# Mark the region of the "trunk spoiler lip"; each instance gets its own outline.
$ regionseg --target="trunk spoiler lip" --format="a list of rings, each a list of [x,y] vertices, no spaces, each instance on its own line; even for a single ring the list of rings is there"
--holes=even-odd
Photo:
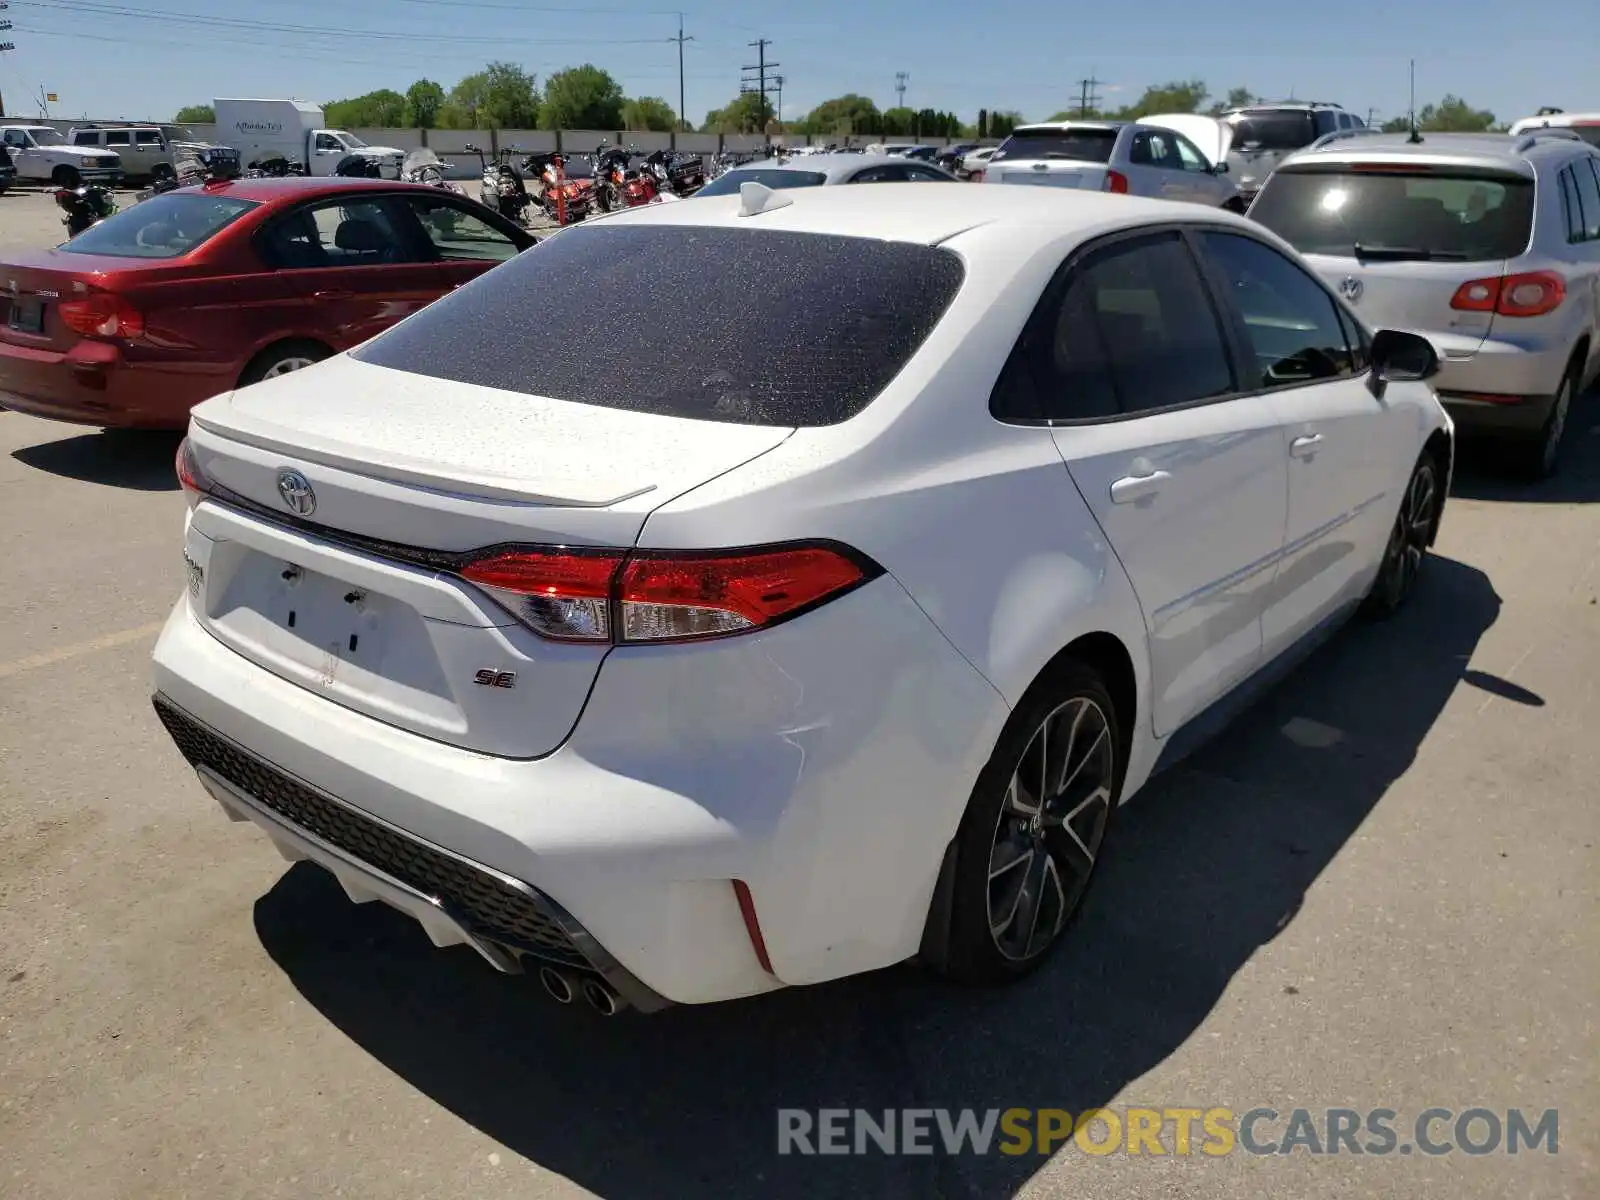
[[[655,491],[658,485],[652,482],[617,491],[572,479],[535,486],[510,476],[459,471],[443,475],[428,462],[404,454],[386,454],[376,462],[360,448],[331,438],[284,437],[288,431],[271,422],[250,418],[219,423],[197,408],[190,416],[195,426],[217,437],[384,482],[407,484],[445,495],[572,508],[606,508]]]

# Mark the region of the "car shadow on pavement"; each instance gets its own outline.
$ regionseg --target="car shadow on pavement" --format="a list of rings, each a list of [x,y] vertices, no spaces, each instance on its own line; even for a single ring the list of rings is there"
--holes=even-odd
[[[1588,503],[1600,501],[1600,384],[1575,401],[1568,417],[1558,472],[1552,478],[1532,483],[1521,480],[1506,470],[1500,444],[1493,439],[1462,438],[1452,481],[1451,495],[1458,498],[1494,501],[1536,503]]]
[[[179,487],[174,462],[181,433],[164,431],[105,430],[26,446],[12,450],[12,457],[25,465],[67,478],[138,491],[176,491]]]
[[[971,990],[939,984],[912,966],[746,1001],[608,1019],[548,1001],[532,978],[497,977],[469,950],[435,951],[411,921],[378,905],[351,906],[331,878],[308,863],[293,867],[255,907],[255,925],[264,948],[318,1011],[399,1077],[516,1153],[602,1196],[635,1200],[677,1195],[790,1197],[931,1196],[975,1200],[1012,1195],[1046,1160],[1036,1156],[779,1156],[779,1108],[1091,1108],[1109,1101],[1194,1036],[1238,970],[1294,920],[1308,889],[1408,765],[1464,674],[1479,639],[1497,618],[1500,602],[1485,574],[1445,557],[1434,558],[1407,610],[1389,622],[1355,622],[1207,747],[1153,783],[1120,814],[1115,846],[1069,940],[1040,973],[1009,989]],[[1297,1023],[1317,1021],[1320,985],[1305,980],[1295,994],[1286,986],[1271,1037],[1292,1039]],[[1131,1096],[1156,1105],[1228,1103],[1227,1097]]]

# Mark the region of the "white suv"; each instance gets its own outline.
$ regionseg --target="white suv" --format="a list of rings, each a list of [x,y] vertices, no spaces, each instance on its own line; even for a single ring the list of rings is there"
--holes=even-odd
[[[1002,187],[975,209],[967,189],[900,184],[773,191],[753,182],[738,195],[630,209],[559,233],[346,355],[199,405],[180,453],[189,580],[155,648],[155,708],[219,805],[337,876],[353,900],[380,899],[415,916],[438,945],[468,944],[498,969],[536,968],[557,1000],[582,995],[601,1010],[718,1000],[880,968],[916,955],[959,980],[1006,981],[1035,967],[1058,941],[1101,859],[1113,810],[1363,602],[1390,612],[1409,595],[1439,522],[1452,462],[1451,424],[1424,381],[1436,364],[1424,338],[1365,329],[1281,241],[1241,217],[1190,205]],[[592,364],[594,344],[658,368],[650,389],[623,388]]]
[[[1369,322],[1423,331],[1441,349],[1443,362],[1434,386],[1464,432],[1493,435],[1522,472],[1539,478],[1555,471],[1571,404],[1600,370],[1600,151],[1566,130],[1550,129],[1519,135],[1382,135],[1329,139],[1286,160],[1271,177],[1250,210],[1251,217],[1283,237]]]

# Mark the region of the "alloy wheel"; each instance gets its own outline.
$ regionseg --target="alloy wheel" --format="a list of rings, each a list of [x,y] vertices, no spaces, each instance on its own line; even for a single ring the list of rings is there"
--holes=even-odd
[[[1572,379],[1570,375],[1562,383],[1546,425],[1540,449],[1540,468],[1543,475],[1554,473],[1561,445],[1573,390]]]
[[[1389,607],[1398,607],[1414,586],[1424,560],[1431,535],[1437,499],[1437,482],[1432,462],[1424,460],[1413,473],[1391,532],[1384,560],[1384,594]]]
[[[1005,959],[1024,963],[1048,950],[1081,900],[1095,865],[1111,812],[1115,747],[1106,713],[1094,699],[1080,696],[1063,703],[1047,715],[1026,745],[1008,783],[993,838],[988,873],[987,911],[990,934],[997,950]]]
[[[313,365],[314,359],[302,356],[291,356],[276,361],[263,372],[262,379],[269,379],[278,377]]]

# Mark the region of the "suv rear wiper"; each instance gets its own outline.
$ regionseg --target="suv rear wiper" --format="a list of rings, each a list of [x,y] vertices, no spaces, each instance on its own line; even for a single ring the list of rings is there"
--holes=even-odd
[[[1449,250],[1432,250],[1422,247],[1409,246],[1367,245],[1358,242],[1353,245],[1354,256],[1358,259],[1400,261],[1412,260],[1419,261],[1465,261],[1468,256],[1465,252]]]

